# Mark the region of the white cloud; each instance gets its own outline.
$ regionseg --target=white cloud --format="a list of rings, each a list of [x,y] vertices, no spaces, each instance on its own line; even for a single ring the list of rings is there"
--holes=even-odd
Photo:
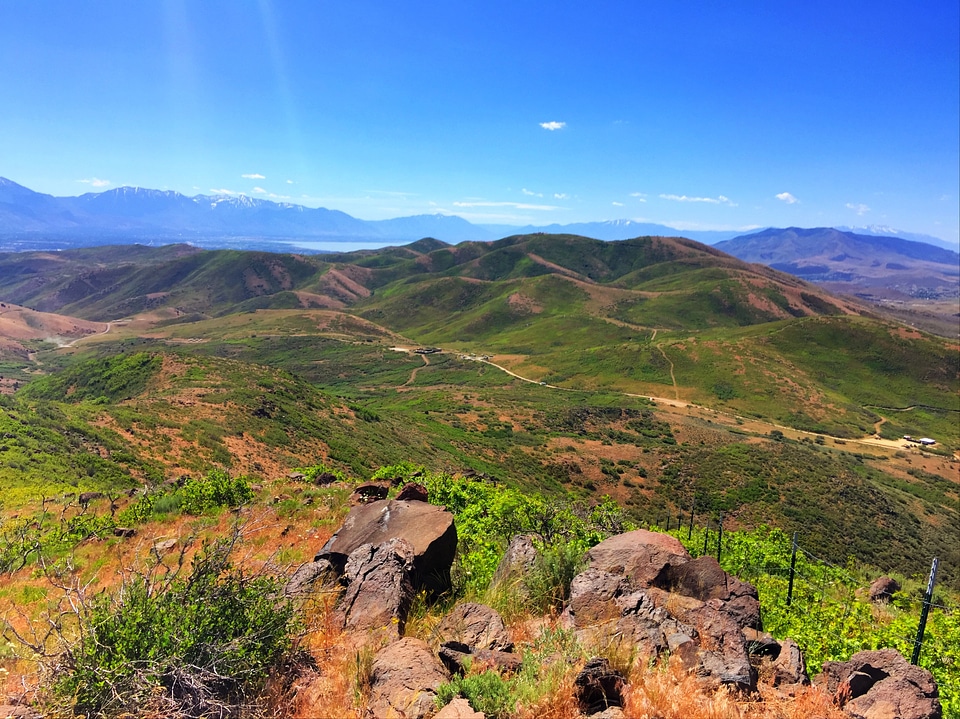
[[[464,201],[456,201],[452,205],[462,208],[491,207],[509,207],[522,210],[536,210],[549,211],[563,209],[559,207],[548,205],[537,205],[524,203],[508,202],[478,201],[462,202]]]
[[[565,193],[554,193],[553,196],[554,199],[562,200],[569,199],[569,195]]]
[[[859,217],[870,211],[870,208],[866,205],[862,203],[855,204],[853,203],[846,203],[846,208],[852,210],[856,212]]]
[[[797,198],[788,192],[777,193],[776,198],[789,204],[794,204],[799,202]]]
[[[257,173],[252,173],[248,174],[242,174],[241,176],[242,178],[259,180],[266,179],[264,175]]]
[[[658,196],[662,199],[684,202],[696,202],[714,204],[724,204],[735,208],[738,204],[733,202],[727,197],[719,194],[716,198],[708,197],[693,197],[684,195],[668,194],[661,194]]]
[[[252,191],[253,193],[260,194],[268,194],[266,190],[260,187],[254,187]]]
[[[613,200],[612,205],[618,207],[623,207],[624,205],[623,203],[615,201],[614,202]]]
[[[216,195],[237,195],[241,194],[241,193],[227,189],[216,189],[210,188],[212,189],[208,190]]]
[[[521,190],[522,194],[529,196],[539,197],[543,198],[543,194],[528,190],[529,189],[523,188]]]
[[[99,188],[110,186],[112,182],[108,180],[98,179],[100,178],[92,177],[94,178],[84,179],[78,180],[78,182],[91,185],[92,187]]]
[[[566,122],[551,121],[549,122],[544,122],[540,123],[541,127],[549,131],[554,131],[562,129],[566,126]]]
[[[287,179],[285,182],[287,183],[285,184],[293,184],[295,183],[291,180]]]
[[[633,192],[628,195],[636,200],[643,203],[647,202],[647,194],[639,192]]]

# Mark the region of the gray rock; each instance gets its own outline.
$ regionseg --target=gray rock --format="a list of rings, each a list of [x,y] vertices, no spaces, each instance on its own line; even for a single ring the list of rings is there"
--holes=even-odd
[[[792,685],[809,685],[810,681],[806,669],[805,661],[801,649],[793,639],[786,639],[780,642],[781,649],[779,654],[771,663],[771,682],[773,686]]]
[[[373,662],[370,693],[366,715],[371,718],[390,717],[403,717],[407,719],[424,719],[434,713],[436,692],[440,685],[449,680],[449,675],[426,643],[415,638],[407,637],[390,644],[377,653]]]
[[[491,583],[496,586],[508,583],[516,583],[529,574],[531,570],[535,567],[539,557],[539,553],[530,535],[516,535],[511,540],[502,559],[496,569]]]
[[[509,652],[513,650],[513,643],[510,639],[502,618],[494,609],[483,604],[464,602],[460,602],[443,619],[438,629],[439,635],[443,641],[454,641],[462,643],[474,649],[484,649]]]
[[[424,589],[434,594],[442,593],[450,587],[450,570],[456,550],[457,536],[452,514],[444,509],[424,502],[412,501],[383,500],[369,503],[353,508],[340,528],[316,555],[315,560],[327,559],[339,573],[344,569],[348,556],[361,545],[368,544],[378,545],[395,538],[402,538],[411,544],[414,550],[412,581],[415,592]]]
[[[310,592],[319,584],[320,587],[329,587],[335,584],[337,574],[332,565],[326,559],[303,564],[292,575],[285,588],[285,594],[289,597],[301,596]]]
[[[370,544],[362,545],[352,552],[346,564],[342,582],[346,583],[346,590],[337,604],[337,612],[341,616],[346,629],[359,631],[378,630],[394,638],[402,636],[409,608],[413,598],[413,589],[410,579],[413,565],[414,553],[412,545],[404,539],[396,538],[375,546]]]
[[[712,556],[703,556],[684,563],[666,565],[652,581],[652,585],[667,591],[694,598],[704,602],[714,599],[724,602],[724,611],[734,617],[741,627],[761,628],[759,598],[755,587],[725,572]]]

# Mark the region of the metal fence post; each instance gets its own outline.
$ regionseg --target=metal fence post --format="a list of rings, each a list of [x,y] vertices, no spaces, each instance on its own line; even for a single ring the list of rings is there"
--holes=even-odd
[[[792,547],[789,578],[788,585],[788,592],[786,602],[786,606],[791,606],[794,582],[797,551],[798,547],[797,538],[797,533],[794,531],[792,541]]]
[[[701,556],[706,556],[707,552],[708,543],[709,529],[708,525],[705,525],[704,530],[704,539],[703,548]]]
[[[925,627],[933,594],[938,566],[938,558],[934,558],[932,562],[927,588],[924,597],[923,605],[916,637],[914,643],[914,648],[911,663],[917,665],[919,660],[925,629]]]
[[[691,506],[691,510],[688,529],[688,542],[692,537],[692,531],[694,520],[695,508],[695,500]]]
[[[721,558],[722,545],[723,529],[723,517],[720,513],[718,524],[718,530],[717,553],[717,561],[719,565]]]

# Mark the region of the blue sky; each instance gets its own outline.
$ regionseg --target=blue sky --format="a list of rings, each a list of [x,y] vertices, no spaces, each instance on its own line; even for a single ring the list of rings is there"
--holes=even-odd
[[[884,225],[958,241],[960,237],[960,16],[957,0],[931,0],[918,7],[904,2],[674,2],[382,1],[107,1],[0,0],[0,174],[38,191],[67,196],[125,185],[172,189],[188,194],[230,192],[338,209],[367,220],[442,211],[477,222],[546,224],[627,218],[691,229],[743,229],[761,226]]]

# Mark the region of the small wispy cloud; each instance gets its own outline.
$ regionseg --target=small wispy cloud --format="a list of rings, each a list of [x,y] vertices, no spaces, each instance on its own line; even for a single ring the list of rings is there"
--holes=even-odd
[[[260,187],[254,187],[252,191],[253,193],[260,194],[268,194],[266,190]]]
[[[293,184],[295,183],[291,180],[287,179],[285,182],[287,183],[285,184]]]
[[[78,180],[78,182],[91,185],[92,187],[99,188],[108,187],[113,183],[110,181],[93,177],[91,178]]]
[[[857,213],[858,216],[861,216],[870,211],[870,208],[866,205],[862,203],[846,203],[846,208],[852,210]]]
[[[554,193],[553,196],[554,199],[562,200],[569,199],[569,195],[565,193]]]
[[[643,203],[647,202],[647,194],[640,192],[633,192],[628,195],[636,200]]]
[[[566,126],[566,122],[551,121],[549,122],[545,122],[539,123],[541,127],[549,131],[554,131],[562,129]]]
[[[611,204],[614,206],[619,207],[623,207],[624,205],[624,203],[616,201],[613,201]]]
[[[502,202],[488,201],[471,201],[467,202],[461,201],[456,201],[452,204],[457,207],[464,208],[491,207],[509,207],[521,210],[533,210],[548,211],[562,209],[562,208],[550,205],[541,205],[501,201]]]
[[[777,193],[775,197],[788,204],[794,204],[799,202],[797,198],[788,192]]]
[[[227,189],[216,189],[212,188],[208,191],[217,195],[237,195],[241,194],[241,193]]]
[[[242,174],[241,177],[247,179],[253,179],[258,180],[267,179],[264,175],[257,173],[251,173],[249,174]]]
[[[529,190],[526,188],[522,188],[521,193],[528,196],[539,197],[543,198],[543,194]]]
[[[732,202],[729,198],[723,195],[719,195],[715,198],[711,197],[703,197],[669,194],[660,194],[659,197],[667,200],[683,202],[694,202],[714,204],[724,204],[732,207],[736,207],[737,203]]]

